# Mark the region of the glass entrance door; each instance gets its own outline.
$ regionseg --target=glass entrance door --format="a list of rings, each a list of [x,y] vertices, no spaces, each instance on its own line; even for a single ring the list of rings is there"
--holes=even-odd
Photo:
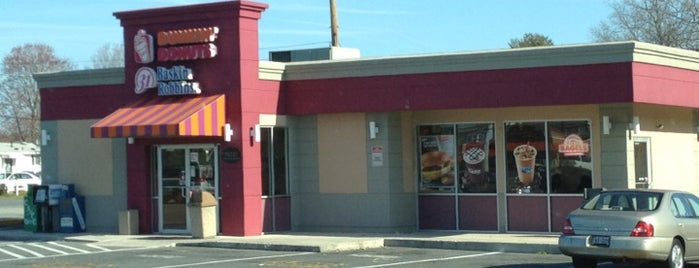
[[[158,190],[159,222],[159,231],[165,233],[191,233],[189,210],[188,206],[192,191],[200,190],[209,192],[218,199],[218,155],[215,145],[168,145],[159,147],[157,151],[158,181],[160,186]]]

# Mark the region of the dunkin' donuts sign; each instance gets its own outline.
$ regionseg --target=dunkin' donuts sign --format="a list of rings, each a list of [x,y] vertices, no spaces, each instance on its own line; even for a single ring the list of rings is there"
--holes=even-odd
[[[154,38],[144,30],[139,30],[134,37],[134,59],[136,63],[149,64],[156,60],[162,62],[206,59],[215,57],[217,53],[217,48],[213,42],[217,39],[218,27],[208,27],[206,28],[196,28],[180,30],[162,31],[157,33],[157,49],[154,48]],[[138,69],[135,75],[135,94],[141,94],[151,88],[157,88],[160,96],[175,95],[200,94],[201,90],[198,83],[194,81],[194,75],[191,69],[183,65],[177,65],[170,68],[159,66],[154,69],[148,66],[144,66]]]

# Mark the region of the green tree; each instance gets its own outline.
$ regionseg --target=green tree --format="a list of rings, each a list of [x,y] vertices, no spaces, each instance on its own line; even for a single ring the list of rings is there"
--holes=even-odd
[[[0,121],[4,127],[0,130],[13,141],[37,143],[39,138],[40,104],[40,97],[36,83],[32,75],[38,73],[65,71],[74,69],[74,64],[68,60],[59,58],[55,55],[52,47],[44,44],[27,44],[12,48],[11,52],[2,59],[2,72],[0,84]]]
[[[511,39],[507,44],[512,48],[536,47],[541,46],[553,46],[554,44],[552,40],[547,36],[536,33],[525,33],[521,39],[517,38]]]
[[[680,48],[697,50],[699,46],[699,10],[697,0],[622,0],[609,2],[613,11],[606,21],[601,22],[590,30],[595,42],[623,41],[633,40]]]

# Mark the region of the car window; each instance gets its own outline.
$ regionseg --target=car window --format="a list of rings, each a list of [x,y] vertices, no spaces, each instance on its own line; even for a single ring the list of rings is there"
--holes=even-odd
[[[658,208],[659,203],[662,197],[663,193],[645,192],[619,191],[620,192],[610,191],[608,192],[603,192],[583,204],[581,208],[583,209],[592,210],[639,211],[652,211]]]
[[[672,197],[672,207],[671,211],[672,211],[674,216],[677,217],[692,217],[694,216],[694,212],[693,210],[686,201],[686,200],[683,196],[683,195],[678,194],[674,194]]]
[[[686,199],[690,206],[692,211],[693,211],[695,217],[699,215],[699,198],[693,195],[688,194],[684,196],[686,197]]]

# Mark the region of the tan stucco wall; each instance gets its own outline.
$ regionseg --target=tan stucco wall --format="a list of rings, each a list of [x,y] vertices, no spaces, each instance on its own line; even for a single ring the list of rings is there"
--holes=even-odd
[[[317,116],[318,153],[319,169],[319,193],[368,193],[367,171],[366,140],[367,139],[365,114],[330,114]]]
[[[93,196],[98,195],[102,195],[109,196],[113,195],[113,152],[111,139],[92,139],[90,136],[90,126],[97,121],[91,120],[75,120],[71,121],[58,121],[57,141],[58,180],[59,183],[74,183],[76,187],[76,191],[82,193],[88,193]]]
[[[646,138],[650,139],[652,188],[665,189],[677,189],[691,191],[697,193],[699,189],[695,173],[697,134],[693,121],[693,113],[691,109],[674,107],[651,105],[634,105],[634,115],[639,117],[640,125],[640,132],[631,135],[635,137]],[[631,176],[629,184],[633,185],[635,176]],[[634,174],[633,166],[631,166],[630,174]]]

